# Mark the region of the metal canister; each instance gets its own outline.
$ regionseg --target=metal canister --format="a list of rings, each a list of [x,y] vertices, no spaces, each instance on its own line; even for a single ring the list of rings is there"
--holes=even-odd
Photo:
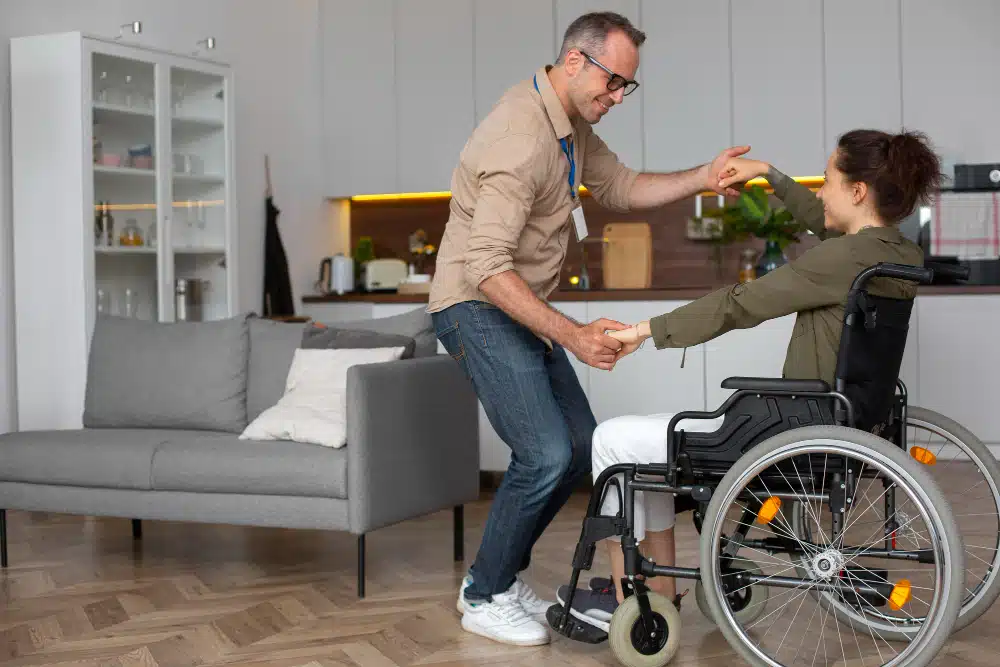
[[[175,280],[175,321],[202,321],[204,281],[199,279],[179,278]]]

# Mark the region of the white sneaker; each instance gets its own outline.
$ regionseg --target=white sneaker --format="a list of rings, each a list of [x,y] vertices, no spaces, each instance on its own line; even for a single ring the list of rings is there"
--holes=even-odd
[[[464,600],[464,590],[471,584],[472,580],[470,576],[466,574],[461,583],[456,605],[457,610],[460,614],[464,614],[469,607],[469,603]]]
[[[466,603],[462,619],[462,627],[467,631],[503,643],[521,646],[535,646],[549,643],[550,637],[547,628],[534,619],[524,610],[513,587],[508,592],[492,595],[492,602]]]
[[[540,599],[528,585],[518,576],[511,590],[516,592],[520,603],[525,610],[530,616],[543,625],[547,626],[546,611],[552,606],[553,602]]]

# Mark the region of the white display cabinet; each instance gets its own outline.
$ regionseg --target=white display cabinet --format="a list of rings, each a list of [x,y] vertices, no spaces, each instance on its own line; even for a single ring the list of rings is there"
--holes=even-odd
[[[236,232],[233,187],[233,81],[231,69],[223,63],[72,33],[12,38],[10,63],[18,419],[21,430],[80,427],[90,339],[97,312],[155,321],[174,322],[177,280],[192,281],[201,305],[185,307],[186,319],[216,320],[233,315],[237,295]]]

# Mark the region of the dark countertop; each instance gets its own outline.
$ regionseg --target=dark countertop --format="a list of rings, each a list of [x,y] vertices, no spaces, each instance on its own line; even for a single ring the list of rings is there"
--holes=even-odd
[[[693,300],[717,289],[723,285],[706,285],[672,288],[630,289],[558,290],[549,297],[549,301],[556,302],[604,301],[648,301]],[[392,292],[380,293],[350,293],[342,295],[307,295],[302,298],[304,303],[334,304],[339,303],[377,303],[381,304],[404,303],[426,303],[429,297],[425,294],[399,294]],[[947,295],[1000,294],[1000,285],[932,285],[919,288],[918,295]]]

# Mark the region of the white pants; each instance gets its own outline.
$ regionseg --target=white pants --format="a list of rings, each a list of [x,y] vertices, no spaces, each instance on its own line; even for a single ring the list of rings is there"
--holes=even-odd
[[[674,414],[658,414],[646,416],[620,416],[598,424],[593,436],[592,470],[594,481],[609,466],[620,463],[659,464],[668,463],[667,436],[669,423]],[[637,540],[642,541],[647,530],[655,533],[673,528],[675,522],[674,497],[669,493],[635,491],[633,515],[634,534]],[[692,432],[713,432],[722,426],[723,416],[710,420],[683,419],[676,426],[677,430],[684,430]],[[619,510],[618,494],[614,487],[606,486],[607,492],[600,514],[613,517]],[[620,473],[615,476],[624,497],[624,475]],[[646,479],[640,475],[636,479]]]

